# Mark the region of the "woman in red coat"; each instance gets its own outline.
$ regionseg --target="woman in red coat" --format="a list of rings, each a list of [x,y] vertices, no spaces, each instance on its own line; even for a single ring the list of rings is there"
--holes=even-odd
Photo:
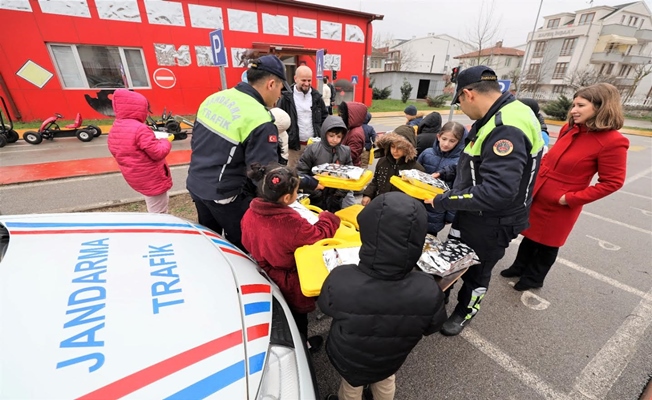
[[[300,333],[306,338],[308,331],[308,313],[315,310],[315,299],[304,296],[301,291],[294,254],[295,250],[301,246],[313,244],[321,239],[333,237],[340,224],[340,218],[329,212],[321,212],[317,222],[313,225],[305,219],[289,205],[296,201],[300,181],[295,170],[280,165],[264,167],[254,163],[248,175],[255,182],[259,182],[259,196],[252,201],[241,222],[242,236],[242,243],[259,265],[276,284],[280,289],[292,312]],[[321,337],[315,337],[308,340],[311,349],[318,349],[323,341]]]
[[[601,83],[581,89],[575,94],[567,123],[561,130],[558,140],[543,159],[535,184],[529,220],[531,226],[521,234],[525,237],[519,247],[516,259],[512,266],[500,272],[503,277],[521,277],[513,288],[519,291],[542,287],[544,279],[557,258],[559,248],[564,245],[584,205],[609,195],[622,187],[626,176],[626,161],[629,141],[617,131],[623,126],[624,120],[619,93],[613,85]],[[599,181],[590,187],[591,180],[597,172]]]

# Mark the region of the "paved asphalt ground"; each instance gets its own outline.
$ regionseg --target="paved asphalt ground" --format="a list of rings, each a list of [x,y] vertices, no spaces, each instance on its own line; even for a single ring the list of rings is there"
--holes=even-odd
[[[491,286],[478,315],[460,336],[450,338],[437,334],[424,338],[409,357],[397,376],[397,399],[638,399],[652,375],[652,178],[652,138],[627,135],[631,143],[628,161],[628,177],[624,187],[618,192],[586,207],[543,288],[521,293],[511,289],[515,280],[499,277],[499,271],[509,266],[516,254],[518,238],[495,269]],[[0,213],[11,214],[77,210],[140,197],[127,186],[119,173],[97,176],[0,187]],[[21,142],[1,149],[0,166],[4,166],[80,158],[104,157],[108,155],[105,136],[90,143],[82,143],[71,137],[33,146]],[[322,350],[314,359],[322,396],[336,392],[339,380]],[[173,167],[174,191],[184,191],[187,166]],[[379,118],[372,121],[378,130],[388,130],[402,123],[404,118]],[[326,317],[312,322],[312,333],[327,334],[330,320]],[[173,143],[174,150],[189,148],[189,140]],[[464,116],[455,116],[461,123],[468,124]],[[453,309],[455,301],[450,301],[449,312]]]

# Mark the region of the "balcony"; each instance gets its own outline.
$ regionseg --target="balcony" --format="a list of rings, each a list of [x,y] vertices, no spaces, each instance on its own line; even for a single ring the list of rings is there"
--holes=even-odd
[[[616,51],[606,52],[594,53],[591,55],[590,62],[593,63],[604,63],[619,62],[623,62],[624,54]]]
[[[622,63],[629,64],[646,64],[652,61],[652,56],[631,55],[627,55],[622,58]]]
[[[617,24],[611,24],[603,26],[600,32],[600,36],[613,34],[615,35],[627,37],[635,37],[635,34],[637,31],[636,27]]]
[[[634,84],[634,80],[635,79],[631,78],[618,77],[616,81],[616,85],[621,86],[631,86]]]
[[[641,30],[637,30],[634,36],[635,38],[639,40],[639,42],[648,42],[652,41],[652,30],[646,29],[639,29]]]

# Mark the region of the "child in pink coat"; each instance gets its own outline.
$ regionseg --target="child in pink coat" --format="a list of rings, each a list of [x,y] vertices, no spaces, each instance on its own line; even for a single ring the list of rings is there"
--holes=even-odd
[[[168,213],[168,192],[172,185],[172,178],[165,157],[170,153],[172,140],[175,136],[171,135],[166,139],[157,139],[153,131],[144,123],[148,113],[148,101],[143,95],[126,89],[117,89],[113,96],[113,106],[116,118],[108,137],[108,146],[111,153],[115,158],[126,181],[134,190],[144,195],[148,212],[155,213]]]

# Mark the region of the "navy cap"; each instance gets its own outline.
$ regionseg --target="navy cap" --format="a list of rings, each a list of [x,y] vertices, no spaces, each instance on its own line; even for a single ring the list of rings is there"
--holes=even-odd
[[[417,109],[414,105],[410,105],[404,109],[404,114],[406,114],[412,116],[416,116],[417,114]]]
[[[268,72],[276,76],[281,79],[286,90],[291,90],[291,89],[286,80],[285,70],[285,66],[281,60],[274,55],[266,55],[256,59],[252,60],[249,65],[249,69],[250,68],[261,70]]]
[[[464,88],[474,83],[485,81],[497,81],[498,77],[492,69],[486,66],[478,65],[461,71],[457,78],[457,90],[451,104],[455,104],[459,102],[459,96]]]

